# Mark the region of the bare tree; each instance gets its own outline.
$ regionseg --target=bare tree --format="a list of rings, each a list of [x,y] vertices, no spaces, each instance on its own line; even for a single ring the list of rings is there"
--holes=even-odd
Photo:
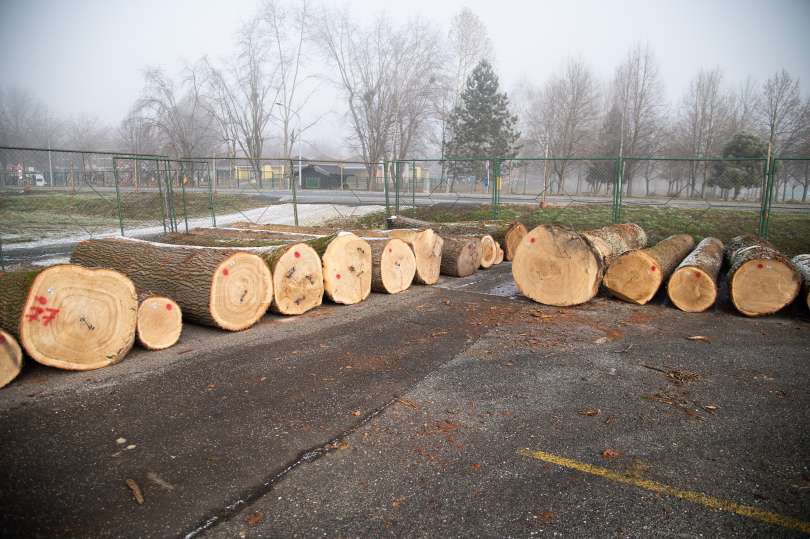
[[[729,116],[724,135],[724,140],[730,140],[734,134],[744,132],[754,132],[755,128],[755,115],[759,107],[760,99],[756,83],[752,78],[748,77],[737,89],[729,92],[726,99],[729,107]]]
[[[70,140],[71,149],[88,151],[97,150],[112,150],[112,140],[110,128],[102,123],[98,117],[87,115],[80,115],[68,120],[65,125],[65,134],[67,139]]]
[[[15,146],[29,146],[44,147],[50,142],[55,144],[57,136],[52,131],[53,122],[45,106],[33,97],[31,93],[20,88],[0,89],[0,145]]]

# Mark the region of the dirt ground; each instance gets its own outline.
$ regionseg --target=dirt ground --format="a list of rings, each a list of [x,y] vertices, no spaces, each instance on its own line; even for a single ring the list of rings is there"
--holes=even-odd
[[[410,537],[647,536],[799,536],[810,531],[810,315],[798,305],[769,318],[749,319],[733,313],[725,298],[710,313],[680,313],[660,297],[644,308],[601,297],[586,305],[563,309],[540,306],[517,295],[507,264],[465,279],[444,279],[439,287],[414,287],[399,296],[375,295],[352,308],[329,305],[297,318],[268,317],[248,332],[227,334],[190,326],[176,347],[159,353],[135,352],[119,365],[87,373],[67,373],[34,366],[0,393],[0,533],[5,536],[149,537],[205,534],[221,537],[406,536]],[[136,502],[131,485],[137,485],[144,503]]]

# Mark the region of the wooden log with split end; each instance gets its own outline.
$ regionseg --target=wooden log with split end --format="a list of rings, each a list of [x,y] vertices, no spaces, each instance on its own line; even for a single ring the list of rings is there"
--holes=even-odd
[[[481,254],[481,243],[479,239],[475,237],[459,237],[451,238],[444,238],[444,243],[441,261],[441,274],[456,277],[465,277],[471,275],[477,271],[480,266]]]
[[[503,263],[505,255],[504,251],[499,245],[498,247],[498,251],[494,264],[497,265]]]
[[[22,350],[15,338],[9,333],[0,328],[0,388],[4,387],[17,377],[22,368]]]
[[[606,289],[613,295],[623,300],[641,305],[645,304],[653,298],[663,283],[672,273],[680,262],[687,256],[694,246],[694,241],[691,235],[680,234],[668,237],[652,247],[644,249],[631,250],[619,256],[615,260],[607,269],[603,282]]]
[[[131,239],[110,238],[86,240],[75,248],[71,260],[75,263],[90,267],[108,267],[121,272],[130,277],[139,290],[172,298],[180,307],[186,320],[232,331],[244,330],[252,326],[265,314],[273,298],[273,279],[267,264],[257,254],[231,249],[171,245]]]
[[[798,271],[790,260],[783,255],[768,241],[754,236],[746,235],[733,238],[726,246],[725,253],[729,268],[728,275],[729,293],[733,304],[738,311],[748,316],[759,316],[775,313],[793,301],[798,294],[801,286],[801,279]]]
[[[679,265],[670,277],[667,287],[668,297],[677,308],[686,312],[703,312],[712,306],[716,301],[718,288],[717,283],[720,270],[723,260],[723,244],[718,238],[706,237],[697,246]]]
[[[414,253],[416,264],[416,273],[414,279],[417,284],[432,285],[439,280],[444,242],[443,238],[431,229],[419,230],[399,229],[389,231],[388,237],[399,239],[409,245]]]
[[[168,348],[176,344],[180,337],[182,330],[182,311],[178,304],[170,298],[164,296],[147,294],[141,294],[139,304],[137,319],[137,340],[140,345],[149,350],[160,350]]]
[[[372,274],[371,287],[375,292],[391,294],[395,294],[408,289],[411,285],[416,273],[416,258],[410,246],[400,239],[392,238],[366,238],[371,250],[372,266]]]
[[[634,224],[619,224],[581,233],[556,225],[541,225],[533,229],[521,240],[513,260],[512,271],[516,284],[522,294],[539,303],[557,306],[569,306],[587,302],[597,294],[606,268],[615,257],[631,249],[640,249],[646,247],[647,237],[642,228]]]
[[[486,269],[487,269],[494,265],[498,256],[499,247],[491,235],[484,235],[480,237],[480,248],[481,258],[480,267]]]
[[[803,291],[805,303],[808,308],[810,308],[810,254],[801,254],[793,258],[792,261],[794,265],[800,272],[804,286]]]
[[[89,370],[104,367],[121,361],[134,344],[138,304],[135,285],[124,274],[108,269],[92,269],[70,264],[62,264],[31,272],[11,272],[0,275],[0,326],[13,335],[28,355],[37,362],[50,366],[70,370]]]

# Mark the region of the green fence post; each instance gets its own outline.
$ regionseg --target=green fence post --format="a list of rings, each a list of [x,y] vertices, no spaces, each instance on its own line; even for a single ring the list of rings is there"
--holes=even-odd
[[[208,175],[209,207],[211,211],[212,225],[216,229],[216,219],[214,198],[213,191],[213,185],[216,180],[216,158],[212,158],[213,172],[213,176],[210,168]]]
[[[291,189],[293,205],[294,223],[296,227],[299,226],[299,221],[297,203],[297,185],[299,181],[303,187],[304,184],[302,176],[303,172],[302,161],[299,153],[298,174],[298,179],[296,180],[291,173]]]
[[[412,161],[411,166],[411,172],[412,194],[412,206],[415,210],[416,205],[415,202],[416,180],[416,168],[415,161]]]
[[[388,185],[388,163],[385,159],[383,162],[383,182],[385,201],[385,205],[386,217],[390,216],[389,194]]]
[[[621,156],[616,159],[614,166],[614,185],[612,205],[612,222],[615,224],[620,223],[622,219],[622,201],[623,179],[624,160]]]
[[[156,180],[159,191],[160,200],[161,204],[161,211],[164,234],[167,232],[166,223],[167,204],[166,199],[163,188],[162,181],[162,176],[160,168],[160,162],[158,159],[154,159],[155,170]]]
[[[765,164],[765,188],[762,193],[759,226],[759,233],[760,237],[767,239],[769,232],[769,219],[773,193],[774,179],[774,172],[776,165],[776,161],[773,157],[769,146],[768,155]]]
[[[121,198],[119,186],[119,178],[117,166],[117,157],[113,157],[112,161],[113,165],[113,169],[115,185],[116,196],[117,202],[117,211],[121,236],[124,236],[123,217],[122,213]]]
[[[396,215],[400,215],[400,191],[401,187],[400,183],[401,167],[401,161],[394,161],[394,171],[395,179],[394,177],[395,193],[395,211]]]
[[[185,172],[185,168],[183,163],[181,163],[180,168],[181,173],[179,179],[181,187],[184,217],[185,227],[185,231],[187,235],[189,233],[188,220],[188,215],[186,199],[185,183],[183,173]]]
[[[491,163],[489,174],[489,183],[491,191],[491,214],[494,220],[498,217],[498,197],[500,174],[500,159],[494,159]]]

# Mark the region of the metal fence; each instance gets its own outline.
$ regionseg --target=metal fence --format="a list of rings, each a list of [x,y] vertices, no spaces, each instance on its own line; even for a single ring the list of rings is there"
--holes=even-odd
[[[330,210],[316,216],[353,217],[360,207],[381,207],[390,215],[412,207],[434,206],[447,212],[445,219],[457,214],[485,219],[511,215],[516,207],[550,213],[554,220],[574,226],[605,224],[631,220],[655,229],[656,220],[664,216],[678,224],[679,231],[701,235],[722,221],[741,233],[790,235],[804,229],[795,228],[796,219],[810,219],[810,158],[782,157],[773,159],[625,157],[434,159],[395,160],[372,163],[294,159],[251,159],[227,157],[174,158],[109,152],[0,147],[0,265],[13,264],[20,259],[45,263],[64,246],[89,237],[121,235],[149,238],[168,232],[183,232],[198,226],[226,226],[237,221],[299,224],[299,204],[315,204]]]

